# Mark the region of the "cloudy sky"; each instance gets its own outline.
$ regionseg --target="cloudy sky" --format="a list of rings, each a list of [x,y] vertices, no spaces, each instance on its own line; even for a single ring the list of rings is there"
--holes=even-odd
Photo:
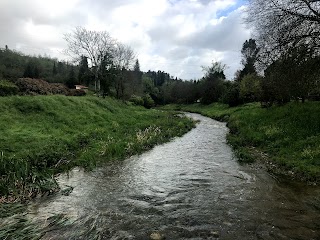
[[[243,42],[250,37],[250,31],[243,23],[245,0],[53,0],[0,0],[0,47],[7,45],[11,48],[27,54],[44,54],[61,59],[68,59],[62,53],[67,44],[63,38],[65,33],[72,32],[76,26],[81,26],[91,30],[107,31],[115,38],[122,42],[131,46],[135,51],[140,63],[141,70],[164,70],[173,76],[187,80],[200,78],[203,74],[200,66],[209,66],[212,61],[221,61],[228,66],[226,73],[229,79],[233,78],[235,71],[240,68],[240,52]]]

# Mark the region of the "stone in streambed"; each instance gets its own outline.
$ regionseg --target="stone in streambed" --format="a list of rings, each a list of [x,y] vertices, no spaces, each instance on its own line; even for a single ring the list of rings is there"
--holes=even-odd
[[[162,234],[158,232],[155,232],[150,234],[150,239],[153,240],[164,240],[165,238],[166,237]]]

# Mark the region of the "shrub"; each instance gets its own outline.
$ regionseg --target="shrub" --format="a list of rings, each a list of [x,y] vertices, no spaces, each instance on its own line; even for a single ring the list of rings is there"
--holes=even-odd
[[[242,104],[242,102],[240,98],[239,92],[239,88],[237,83],[235,83],[228,87],[228,88],[223,96],[221,100],[222,100],[223,103],[227,104],[231,107],[237,106],[241,104]]]
[[[46,95],[50,93],[50,84],[47,82],[43,80],[39,79],[24,78],[20,78],[16,81],[16,84],[19,88],[20,92],[26,94],[35,94]]]
[[[145,104],[143,104],[145,108],[151,108],[155,106],[154,100],[153,100],[149,94],[146,94],[143,99],[144,103]]]
[[[135,105],[142,106],[144,106],[144,99],[142,97],[134,95],[133,94],[129,100],[131,102]]]
[[[244,100],[244,102],[253,102],[257,101],[261,99],[261,91],[262,91],[261,87],[261,83],[262,79],[261,77],[254,74],[249,74],[245,76],[244,76],[240,83],[240,98]]]
[[[86,95],[86,91],[81,89],[70,89],[66,95],[69,96],[84,96]]]
[[[42,95],[55,94],[64,94],[64,95],[68,94],[69,90],[64,84],[58,83],[49,83],[41,79],[21,78],[20,78],[16,81],[16,85],[18,86],[21,93],[31,95],[38,94]]]
[[[51,85],[51,93],[54,94],[61,94],[65,95],[68,94],[69,90],[67,86],[61,83],[53,83],[49,84]]]
[[[19,89],[18,88],[15,84],[9,81],[5,80],[0,80],[0,96],[4,96],[13,95],[17,94]]]

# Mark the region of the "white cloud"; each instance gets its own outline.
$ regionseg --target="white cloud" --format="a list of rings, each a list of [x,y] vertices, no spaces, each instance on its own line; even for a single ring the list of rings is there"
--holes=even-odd
[[[200,78],[202,76],[201,65],[210,65],[211,61],[222,61],[229,66],[227,76],[232,79],[234,73],[240,66],[240,50],[243,42],[250,37],[250,32],[242,24],[243,9],[240,5],[241,0],[116,0],[67,0],[44,1],[40,0],[13,0],[11,1],[0,1],[0,21],[5,24],[0,25],[1,36],[0,41],[0,47],[7,45],[11,48],[15,48],[27,54],[48,54],[53,57],[66,58],[61,52],[67,46],[63,39],[63,34],[71,31],[77,26],[82,26],[94,30],[106,30],[115,38],[131,46],[137,53],[142,70],[162,70],[168,72],[172,75],[186,79]]]

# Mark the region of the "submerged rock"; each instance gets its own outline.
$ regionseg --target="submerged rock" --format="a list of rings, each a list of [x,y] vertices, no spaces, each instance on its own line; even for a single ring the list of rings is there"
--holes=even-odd
[[[158,232],[155,232],[150,234],[150,239],[153,240],[164,240],[165,238],[166,237],[162,234]]]

